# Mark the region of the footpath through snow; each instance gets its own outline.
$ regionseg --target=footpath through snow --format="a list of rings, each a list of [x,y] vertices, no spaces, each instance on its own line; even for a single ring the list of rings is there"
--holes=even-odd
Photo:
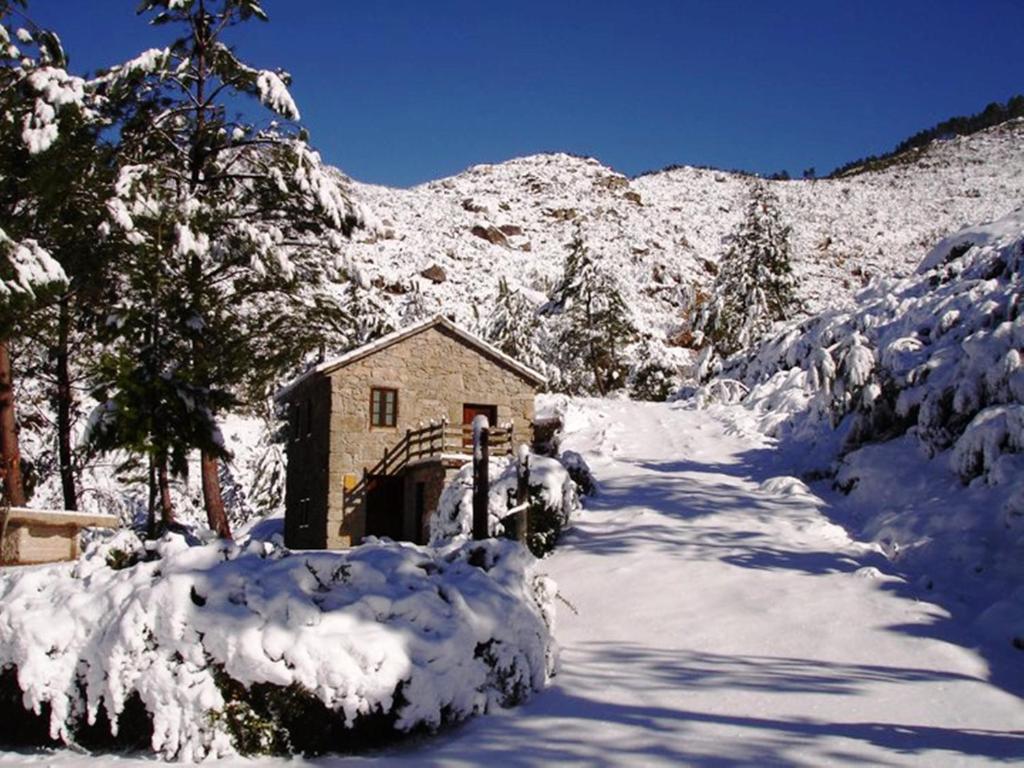
[[[522,707],[473,720],[456,731],[376,757],[382,763],[532,765],[557,763],[710,765],[859,763],[934,765],[1016,761],[1024,758],[1023,680],[993,682],[985,659],[974,651],[935,638],[929,628],[951,618],[941,607],[909,598],[875,547],[854,542],[821,512],[825,503],[794,478],[774,477],[775,453],[767,439],[726,424],[712,413],[673,405],[607,401],[570,401],[565,447],[585,454],[600,484],[600,492],[546,566],[578,613],[560,607],[557,635],[562,647],[561,668],[551,687]],[[80,759],[68,753],[0,756],[0,765],[14,762],[71,763]],[[317,765],[347,764],[345,758],[322,758]]]
[[[584,762],[594,764],[805,764],[843,763],[939,765],[1024,760],[1024,701],[988,682],[986,662],[972,651],[928,637],[927,627],[947,615],[940,607],[895,595],[885,559],[871,546],[856,543],[819,511],[824,503],[794,478],[772,479],[775,453],[767,439],[729,427],[709,412],[689,410],[680,405],[571,400],[564,448],[580,451],[590,463],[601,489],[549,563],[548,571],[579,615],[560,605],[557,636],[562,647],[561,668],[551,687],[522,708],[473,720],[450,739],[399,757],[434,763],[526,765]]]

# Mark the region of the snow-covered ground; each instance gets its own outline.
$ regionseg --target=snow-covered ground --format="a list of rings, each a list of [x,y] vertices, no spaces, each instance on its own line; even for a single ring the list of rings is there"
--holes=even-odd
[[[591,764],[799,764],[939,765],[1014,762],[1024,756],[1024,652],[979,633],[949,604],[947,594],[930,592],[911,574],[898,574],[877,545],[855,542],[832,519],[849,511],[790,477],[772,440],[759,435],[744,408],[695,410],[683,404],[648,404],[619,401],[569,401],[563,447],[581,452],[589,462],[601,487],[558,550],[543,565],[575,612],[562,605],[557,623],[562,665],[550,688],[524,706],[474,720],[454,731],[373,757],[382,764],[533,765],[567,762]],[[80,755],[62,752],[2,754],[0,764],[79,764]],[[352,759],[328,757],[315,764],[342,765]]]

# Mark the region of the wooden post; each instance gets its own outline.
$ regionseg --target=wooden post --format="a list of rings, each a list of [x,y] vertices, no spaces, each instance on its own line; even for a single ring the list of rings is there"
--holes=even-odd
[[[517,467],[516,506],[527,504],[529,497],[529,477],[530,473],[529,460],[529,452],[525,445],[519,448]],[[528,507],[524,507],[520,512],[516,527],[517,541],[525,545],[527,544],[529,522]]]
[[[487,417],[483,415],[477,415],[473,421],[473,493],[472,499],[473,513],[473,540],[483,540],[489,537],[488,514],[489,488],[489,425]]]
[[[7,551],[7,536],[8,524],[10,516],[10,507],[0,498],[0,565],[7,565],[5,554]]]

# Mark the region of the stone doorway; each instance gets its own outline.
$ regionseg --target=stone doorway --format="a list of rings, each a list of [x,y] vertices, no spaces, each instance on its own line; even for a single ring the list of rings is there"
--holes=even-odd
[[[404,477],[389,475],[370,476],[366,496],[366,535],[390,538],[397,541],[404,539],[403,521],[404,515]]]

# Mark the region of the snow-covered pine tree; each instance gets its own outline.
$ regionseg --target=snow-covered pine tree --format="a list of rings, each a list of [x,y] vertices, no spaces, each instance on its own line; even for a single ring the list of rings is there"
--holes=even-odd
[[[300,114],[287,89],[288,74],[247,66],[221,38],[226,30],[242,22],[267,19],[259,0],[143,0],[139,13],[151,13],[153,25],[177,25],[182,35],[166,48],[147,51],[98,79],[103,92],[120,111],[117,183],[108,204],[112,235],[122,246],[121,286],[110,314],[111,347],[98,381],[109,400],[95,434],[108,447],[118,435],[156,460],[162,498],[166,498],[166,463],[182,450],[200,449],[204,500],[211,529],[230,536],[218,483],[218,461],[226,456],[215,429],[219,413],[268,388],[277,375],[325,343],[322,336],[345,323],[340,308],[320,296],[335,276],[328,253],[337,251],[360,217],[346,193],[344,180],[323,165],[295,124]],[[229,114],[241,98],[255,99],[294,127],[287,129],[275,122],[261,128]],[[311,306],[338,317],[309,316]],[[158,412],[175,415],[174,424],[157,417]],[[147,417],[130,412],[142,406]],[[135,379],[141,364],[147,375]]]
[[[727,356],[748,346],[771,330],[774,322],[791,317],[797,305],[794,280],[790,262],[789,227],[782,223],[778,200],[763,182],[758,181],[752,186],[744,217],[738,228],[728,239],[728,246],[719,263],[711,300],[703,306],[694,325],[714,347],[717,353]]]
[[[681,383],[677,366],[673,365],[664,348],[652,342],[652,338],[644,338],[636,347],[636,352],[632,355],[634,362],[628,377],[629,392],[632,399],[650,401],[665,401]]]
[[[0,0],[0,459],[6,503],[25,504],[15,412],[14,386],[9,342],[39,318],[39,309],[67,284],[67,273],[49,250],[59,228],[67,223],[56,209],[66,205],[67,186],[78,182],[55,155],[55,145],[68,146],[67,135],[92,117],[84,81],[66,72],[65,54],[56,35],[37,27],[25,15],[25,3],[20,0]]]
[[[519,291],[510,288],[506,279],[500,278],[493,311],[485,327],[485,337],[504,353],[534,368],[542,369],[544,362],[538,348],[538,336],[540,328],[536,307]]]
[[[562,387],[573,391],[592,392],[602,395],[624,386],[628,365],[625,355],[625,348],[636,339],[637,332],[615,277],[594,262],[581,234],[577,232],[569,247],[570,252],[566,260],[563,275],[542,311],[546,314],[561,314],[562,329],[559,338],[559,351],[562,358]]]
[[[370,342],[395,330],[394,324],[390,318],[385,304],[373,288],[363,287],[356,278],[349,281],[342,304],[346,318],[346,336],[344,349],[352,349]]]

